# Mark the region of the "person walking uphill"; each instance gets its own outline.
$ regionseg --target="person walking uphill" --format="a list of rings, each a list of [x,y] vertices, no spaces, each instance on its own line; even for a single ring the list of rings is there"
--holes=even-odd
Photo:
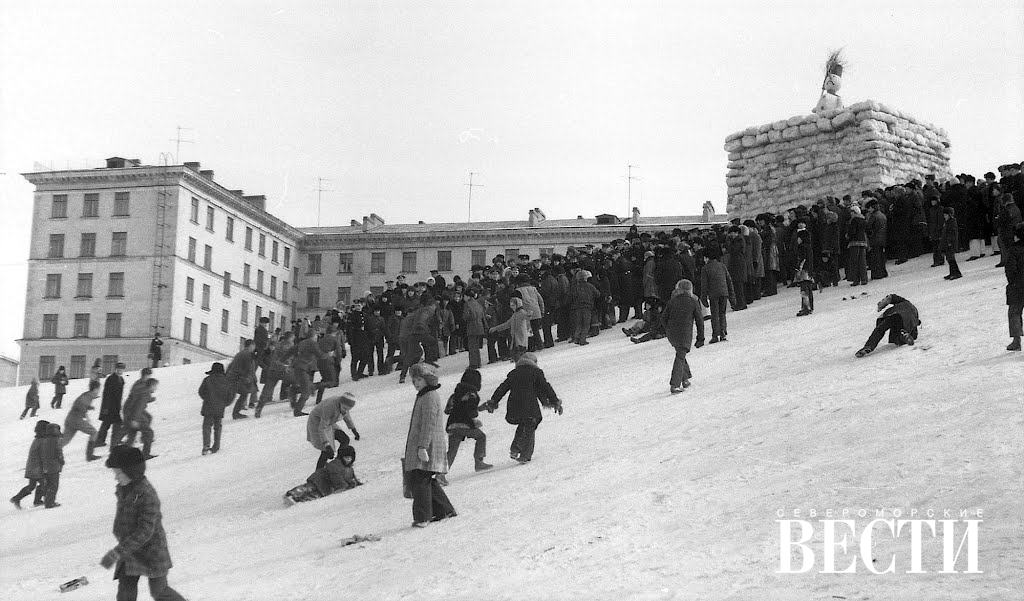
[[[360,435],[354,424],[350,412],[357,402],[353,394],[344,391],[341,395],[324,400],[310,411],[307,421],[307,441],[321,453],[316,466],[317,471],[335,456],[334,442],[338,440],[342,447],[348,444],[348,437],[343,431],[336,429],[336,423],[342,419],[354,435],[355,440],[360,440]]]
[[[447,438],[444,425],[444,405],[437,391],[440,387],[435,368],[419,362],[411,367],[409,374],[417,393],[410,420],[404,456],[403,466],[413,497],[413,526],[420,528],[428,526],[430,522],[443,520],[458,515],[435,477],[442,476],[448,471],[447,450]]]
[[[20,501],[35,490],[34,506],[43,505],[43,494],[45,490],[45,478],[42,461],[42,446],[47,435],[49,422],[40,419],[35,426],[35,437],[30,447],[25,470],[25,478],[29,480],[28,484],[24,487],[14,496],[9,500],[18,510],[22,509]]]
[[[116,363],[114,372],[107,377],[104,383],[99,417],[101,424],[97,438],[96,447],[106,447],[106,439],[108,431],[112,428],[111,438],[115,445],[120,438],[119,429],[123,420],[121,416],[124,386],[123,372],[125,367],[124,363]]]
[[[141,576],[147,576],[151,596],[158,601],[184,601],[184,597],[168,585],[167,576],[173,565],[169,553],[166,534],[163,527],[160,500],[154,488],[145,476],[145,458],[137,448],[126,446],[117,446],[112,449],[105,466],[113,470],[117,485],[115,493],[117,504],[113,532],[119,543],[102,557],[99,564],[106,569],[115,568],[114,579],[118,581],[117,601],[136,601],[138,594],[138,583]]]
[[[244,341],[243,349],[237,353],[228,366],[226,374],[234,387],[234,392],[239,395],[234,405],[232,419],[243,419],[249,416],[241,412],[249,405],[255,405],[255,398],[258,386],[255,373],[256,366],[255,343],[251,338]]]
[[[57,409],[61,408],[62,401],[63,397],[66,393],[66,388],[69,382],[69,380],[63,365],[61,365],[52,377],[50,381],[54,386],[54,396],[50,403],[51,407]]]
[[[60,446],[66,446],[79,430],[89,436],[86,449],[86,461],[92,461],[101,458],[93,453],[97,440],[97,431],[88,419],[87,412],[93,409],[93,401],[99,396],[101,384],[98,380],[89,382],[89,390],[77,397],[65,419],[64,432]]]
[[[19,419],[24,419],[31,411],[31,417],[35,417],[40,406],[39,401],[39,383],[38,379],[34,377],[26,394],[25,405],[24,409]]]
[[[506,413],[506,422],[518,426],[510,448],[510,457],[522,464],[531,462],[535,446],[535,432],[542,420],[540,405],[552,408],[559,416],[563,413],[562,403],[546,378],[543,370],[539,368],[537,356],[533,353],[526,353],[516,362],[516,366],[491,396],[490,400],[480,407],[492,413],[497,409],[501,399],[508,393],[509,397]]]
[[[480,427],[480,422],[477,418],[480,403],[479,392],[481,385],[481,375],[475,368],[469,368],[464,372],[460,382],[456,386],[445,407],[445,413],[449,415],[446,427],[448,434],[448,449],[447,453],[448,467],[452,465],[462,441],[469,437],[475,439],[474,458],[476,471],[486,471],[494,466],[483,461],[486,455],[486,436]]]
[[[198,393],[202,401],[201,415],[203,416],[202,433],[203,448],[202,455],[216,453],[220,450],[222,423],[226,407],[231,404],[234,393],[234,388],[232,383],[227,377],[222,363],[214,362],[199,388]],[[211,431],[213,435],[213,442],[211,446]]]
[[[694,325],[696,323],[697,335],[694,347],[701,348],[704,343],[704,324],[699,302],[692,291],[692,284],[686,279],[679,281],[673,294],[662,315],[667,337],[675,352],[675,357],[670,378],[670,392],[674,394],[680,393],[690,385],[691,372],[686,357],[691,348]],[[737,290],[737,296],[741,292]]]

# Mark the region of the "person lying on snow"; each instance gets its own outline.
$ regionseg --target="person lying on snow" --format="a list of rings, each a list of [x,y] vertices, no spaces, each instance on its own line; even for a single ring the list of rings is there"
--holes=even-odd
[[[325,466],[318,469],[308,477],[306,482],[291,489],[284,495],[286,504],[290,504],[315,500],[337,492],[348,490],[362,484],[355,476],[353,466],[356,456],[355,448],[347,445],[340,448],[335,458],[327,462]]]
[[[876,320],[876,325],[865,344],[856,354],[856,357],[861,358],[873,351],[887,331],[889,332],[888,341],[897,345],[913,345],[918,336],[918,327],[921,323],[917,308],[909,301],[895,294],[889,294],[880,301],[877,306],[878,311],[884,311]]]
[[[638,321],[628,328],[622,328],[623,333],[628,336],[632,342],[637,344],[665,337],[664,327],[661,322],[661,314],[662,306],[659,300],[653,299],[648,299],[645,303],[645,309],[642,320]]]

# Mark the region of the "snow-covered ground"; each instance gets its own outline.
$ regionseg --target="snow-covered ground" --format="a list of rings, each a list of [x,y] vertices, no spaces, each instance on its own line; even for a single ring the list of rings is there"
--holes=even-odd
[[[506,456],[513,430],[499,413],[483,415],[493,471],[475,474],[467,440],[449,476],[448,494],[460,515],[423,530],[410,529],[410,502],[402,498],[399,465],[415,390],[392,375],[342,385],[360,398],[353,415],[360,432],[356,473],[367,485],[314,502],[283,508],[282,494],[311,473],[318,455],[305,440],[305,420],[293,418],[285,404],[270,405],[261,420],[225,421],[223,452],[202,458],[198,390],[206,364],[158,369],[161,386],[153,407],[157,439],[147,473],[161,497],[172,558],[171,584],[190,599],[244,600],[355,599],[1024,599],[1021,448],[1024,355],[1007,351],[1004,276],[992,257],[961,265],[966,277],[951,283],[924,257],[890,269],[891,278],[865,287],[828,289],[817,295],[815,314],[797,319],[798,295],[790,289],[729,316],[729,341],[692,351],[693,387],[670,397],[667,380],[673,354],[666,340],[633,346],[617,329],[604,332],[587,347],[564,345],[540,353],[540,363],[566,406],[562,417],[545,412],[533,463],[521,467]],[[97,561],[113,545],[114,479],[101,462],[86,464],[81,434],[67,448],[57,510],[0,508],[0,598],[12,601],[58,599],[57,585],[84,574],[92,584],[66,596],[82,601],[114,598],[115,583]],[[982,574],[941,574],[942,538],[925,537],[923,574],[910,574],[907,536],[894,540],[876,528],[874,554],[883,568],[896,555],[896,574],[871,575],[859,561],[856,574],[822,574],[823,529],[817,524],[811,545],[817,562],[807,574],[780,574],[777,511],[860,510],[884,513],[954,509],[984,510],[977,547]],[[897,348],[884,342],[866,359],[853,358],[873,326],[876,302],[890,291],[917,303],[923,323],[917,346]],[[24,484],[23,469],[35,419],[18,420],[25,388],[0,391],[1,489],[12,495]],[[442,360],[442,394],[450,393],[467,361],[464,354]],[[510,368],[506,363],[483,368],[484,395],[489,395]],[[46,406],[53,387],[45,384],[40,418],[62,422],[64,413]],[[382,535],[382,541],[343,547],[339,542],[355,533]],[[70,387],[65,407],[85,388],[78,380]],[[839,568],[857,557],[837,551]]]

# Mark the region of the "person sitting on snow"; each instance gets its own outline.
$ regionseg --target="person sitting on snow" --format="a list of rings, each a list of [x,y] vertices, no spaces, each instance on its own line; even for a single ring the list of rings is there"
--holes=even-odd
[[[856,353],[856,357],[861,358],[873,351],[885,333],[889,332],[888,341],[897,345],[913,345],[918,336],[918,327],[921,323],[917,308],[909,301],[895,294],[888,294],[877,305],[877,311],[885,311],[876,319],[876,326],[863,347]]]
[[[315,500],[337,492],[348,490],[362,484],[355,476],[353,466],[356,456],[355,449],[351,446],[347,445],[339,448],[336,457],[310,475],[304,483],[289,490],[285,495],[285,499],[288,504]]]
[[[665,334],[663,325],[661,323],[661,310],[662,308],[660,300],[651,298],[645,302],[645,309],[642,320],[636,322],[628,328],[622,328],[623,333],[628,336],[633,343],[641,343],[656,339],[664,338]]]

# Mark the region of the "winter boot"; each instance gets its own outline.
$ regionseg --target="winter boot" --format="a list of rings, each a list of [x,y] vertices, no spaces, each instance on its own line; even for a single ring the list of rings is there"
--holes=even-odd
[[[490,469],[494,466],[485,462],[484,462],[483,458],[477,458],[475,461],[475,471],[485,471]]]
[[[86,458],[87,462],[100,459],[101,457],[93,453],[95,446],[96,446],[94,441],[90,441],[87,443],[86,454]]]
[[[23,509],[21,505],[20,504],[20,499],[16,497],[11,497],[10,502],[19,510]]]
[[[862,358],[873,351],[873,349],[866,347],[863,348],[856,352],[856,357],[858,358]]]
[[[1021,351],[1021,337],[1014,337],[1012,341],[1006,348],[1007,351]]]
[[[202,450],[202,455],[204,456],[210,454],[211,452],[210,448],[208,448],[204,447]]]
[[[437,473],[439,474],[436,474],[435,478],[439,485],[444,486],[448,486],[448,482],[444,474]]]

